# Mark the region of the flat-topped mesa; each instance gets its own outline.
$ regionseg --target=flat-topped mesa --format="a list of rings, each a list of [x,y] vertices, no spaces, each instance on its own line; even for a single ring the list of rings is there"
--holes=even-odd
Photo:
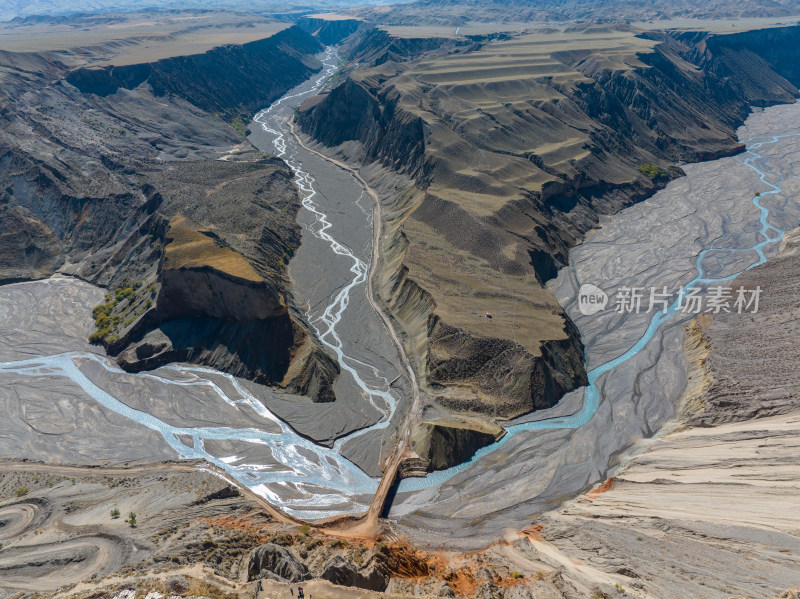
[[[262,381],[279,379],[288,368],[294,332],[285,303],[275,286],[259,275],[242,255],[227,247],[221,239],[189,222],[184,216],[179,215],[170,220],[165,239],[166,243],[157,282],[152,289],[152,306],[131,328],[109,343],[109,351],[120,351],[118,362],[125,370],[136,371],[149,369],[177,360],[195,361],[211,365],[222,361],[229,371],[233,367],[240,374]],[[275,351],[281,344],[285,349],[259,359],[252,349],[259,343],[269,344]],[[244,335],[249,329],[252,339],[237,339],[235,333]]]
[[[120,352],[116,360],[123,369],[134,372],[156,368],[171,362],[182,361],[202,364],[262,383],[279,384],[295,392],[309,395],[316,401],[330,401],[333,397],[330,385],[338,372],[335,363],[315,346],[307,333],[291,318],[285,297],[276,284],[262,277],[243,255],[233,250],[217,235],[192,223],[181,214],[171,218],[165,237],[166,243],[157,281],[151,288],[151,299],[147,301],[147,310],[116,338],[111,338],[107,343],[110,353]]]
[[[157,316],[164,320],[177,317],[205,317],[243,322],[283,316],[288,310],[276,287],[258,274],[242,255],[229,248],[209,230],[199,229],[188,222],[184,216],[178,215],[170,221],[162,269],[160,276],[160,288],[156,305]]]
[[[231,162],[220,160],[204,163],[172,162],[165,174],[160,169],[147,173],[163,196],[161,208],[155,217],[159,223],[140,239],[130,255],[139,257],[139,248],[160,248],[154,272],[140,279],[141,288],[128,290],[115,279],[117,304],[112,297],[105,307],[97,307],[98,337],[125,370],[138,371],[159,367],[169,362],[181,361],[201,364],[261,383],[281,386],[292,392],[310,396],[315,401],[333,401],[332,383],[338,373],[338,366],[320,347],[293,303],[285,267],[300,243],[300,228],[295,219],[300,203],[287,165],[274,158]]]
[[[426,53],[446,54],[452,52],[464,52],[478,47],[474,42],[468,39],[451,36],[438,37],[427,35],[415,35],[412,27],[407,35],[402,27],[362,27],[346,42],[350,48],[350,58],[364,65],[375,66],[390,63],[407,61]]]
[[[146,82],[157,96],[171,94],[184,98],[196,106],[211,113],[221,113],[230,118],[240,115],[249,116],[278,98],[287,90],[300,83],[321,69],[321,63],[312,55],[324,49],[322,44],[297,26],[292,26],[263,39],[242,44],[217,47],[200,54],[163,58],[153,62],[76,69],[67,76],[67,81],[83,92],[106,96],[120,89],[133,89]],[[235,77],[229,76],[232,71],[237,72]]]
[[[298,122],[301,131],[346,157],[370,167],[363,172],[391,171],[410,181],[399,189],[385,191],[381,265],[376,275],[376,294],[394,317],[422,385],[438,404],[453,411],[507,418],[552,405],[566,392],[585,383],[583,349],[577,332],[554,296],[542,287],[566,263],[568,252],[601,218],[648,197],[683,172],[674,163],[714,158],[743,151],[734,133],[752,106],[794,101],[796,70],[784,49],[800,38],[798,26],[725,35],[637,32],[626,26],[583,27],[530,33],[459,49],[452,38],[437,43],[448,52],[423,50],[404,62],[398,53],[383,62],[378,42],[404,45],[417,28],[362,33],[355,50],[372,62],[323,96],[309,100],[299,109]]]

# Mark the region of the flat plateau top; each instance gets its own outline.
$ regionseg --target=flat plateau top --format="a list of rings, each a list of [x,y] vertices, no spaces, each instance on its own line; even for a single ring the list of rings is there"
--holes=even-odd
[[[463,38],[467,36],[479,36],[501,33],[516,35],[524,32],[533,33],[553,33],[582,26],[578,23],[562,23],[551,21],[524,21],[482,22],[477,21],[459,25],[379,25],[379,28],[397,38],[419,39],[430,38]],[[643,31],[672,29],[706,31],[716,33],[731,33],[749,30],[800,24],[800,12],[796,15],[781,17],[764,17],[741,19],[732,18],[722,19],[705,19],[691,18],[638,21],[627,23],[633,30]],[[604,25],[609,28],[625,27],[626,23]]]
[[[750,30],[793,25],[800,23],[800,14],[784,17],[763,17],[743,19],[695,19],[691,18],[658,20],[630,23],[633,27],[646,30],[664,30],[668,29],[705,31],[715,33],[733,33]]]
[[[31,21],[21,24],[7,23],[0,25],[0,51],[50,53],[69,53],[90,62],[93,66],[139,64],[176,56],[199,54],[218,46],[228,44],[242,44],[269,37],[290,26],[290,24],[252,15],[216,12],[144,13],[122,15],[105,15],[41,22]]]
[[[346,14],[332,13],[320,13],[305,15],[304,14],[305,18],[312,19],[318,19],[330,21],[363,20],[359,17],[355,16]]]

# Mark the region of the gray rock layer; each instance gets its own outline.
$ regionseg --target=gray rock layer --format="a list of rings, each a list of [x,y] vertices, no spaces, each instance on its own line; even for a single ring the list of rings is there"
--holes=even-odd
[[[319,577],[341,586],[356,587],[376,591],[384,591],[389,583],[389,576],[384,570],[374,563],[370,563],[365,567],[360,569],[354,564],[339,556],[334,556],[324,565]]]
[[[259,579],[270,579],[282,582],[289,582],[294,583],[309,579],[310,577],[307,567],[289,550],[273,543],[268,543],[253,550],[248,558],[247,573],[247,580],[251,581]]]
[[[302,82],[321,67],[312,55],[323,49],[319,41],[295,25],[268,38],[240,45],[229,45],[213,49],[202,54],[163,59],[157,62],[122,66],[111,66],[100,69],[76,69],[66,79],[83,92],[104,96],[114,93],[121,88],[132,89],[147,81],[157,95],[174,94],[211,113],[222,111],[229,116],[252,113],[275,100],[287,90]],[[235,68],[236,77],[229,76]]]

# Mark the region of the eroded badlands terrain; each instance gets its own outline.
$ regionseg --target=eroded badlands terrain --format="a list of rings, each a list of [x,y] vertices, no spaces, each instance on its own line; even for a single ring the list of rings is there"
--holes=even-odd
[[[289,597],[290,584],[322,597],[393,595],[525,599],[540,597],[791,597],[798,578],[796,357],[800,128],[795,25],[741,21],[729,30],[709,22],[665,28],[625,23],[518,27],[512,23],[453,26],[385,23],[396,10],[307,15],[295,26],[270,19],[178,11],[149,37],[140,35],[147,14],[15,22],[0,31],[8,43],[41,35],[40,46],[3,52],[0,215],[0,597],[35,591],[60,597],[158,593],[251,597],[256,579],[265,581],[262,597]],[[762,289],[759,312],[688,314],[671,304],[666,314],[614,312],[614,294],[622,287],[706,287],[719,283]],[[575,301],[586,282],[609,293],[608,310],[584,316]]]

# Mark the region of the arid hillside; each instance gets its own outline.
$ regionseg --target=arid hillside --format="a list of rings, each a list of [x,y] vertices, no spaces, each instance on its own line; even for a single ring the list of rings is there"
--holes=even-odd
[[[800,599],[800,403],[795,390],[800,368],[800,186],[800,84],[798,0],[640,3],[620,0],[429,0],[328,12],[327,0],[314,10],[286,5],[278,22],[258,2],[245,13],[181,10],[29,17],[0,26],[0,599],[301,599],[372,599]],[[761,292],[760,310],[676,314],[655,312],[580,314],[577,289],[597,273],[598,290],[639,284],[728,282]]]
[[[0,202],[0,282],[45,278],[57,272],[110,288],[104,303],[94,309],[97,327],[92,340],[104,344],[125,368],[138,371],[178,360],[202,363],[264,383],[278,384],[321,401],[332,399],[330,385],[339,369],[317,345],[293,304],[285,267],[301,241],[295,219],[300,203],[288,166],[257,151],[245,139],[248,116],[318,70],[319,41],[297,27],[262,18],[249,23],[240,15],[181,12],[159,22],[153,14],[86,16],[73,20],[26,20],[2,27],[0,44],[26,51],[4,51],[0,55],[3,103],[0,131],[2,192]],[[234,81],[225,76],[231,71],[242,72]]]
[[[436,404],[453,412],[508,418],[551,405],[585,380],[581,345],[575,330],[544,285],[567,260],[567,253],[602,217],[645,198],[682,173],[679,164],[733,154],[742,150],[734,134],[751,107],[794,101],[798,72],[787,51],[800,34],[795,26],[722,35],[692,31],[646,32],[629,26],[581,25],[481,40],[429,37],[426,27],[380,28],[354,36],[350,53],[362,66],[329,93],[306,102],[299,115],[300,128],[310,137],[345,158],[367,166],[377,186],[386,181],[383,171],[403,176],[404,185],[384,186],[385,234],[378,292],[403,333],[422,382]],[[402,57],[397,48],[416,48]]]
[[[567,506],[537,519],[530,544],[569,572],[568,577],[579,591],[599,585],[618,585],[631,594],[646,592],[649,596],[766,597],[797,597],[797,591],[782,592],[800,586],[797,552],[799,546],[797,514],[793,507],[800,479],[800,469],[796,460],[800,405],[789,381],[797,377],[796,333],[798,310],[798,230],[788,232],[778,257],[739,276],[733,285],[762,288],[765,299],[758,313],[745,318],[735,312],[700,316],[688,325],[684,351],[690,364],[689,381],[677,421],[638,448],[637,455],[621,468],[615,477]]]

